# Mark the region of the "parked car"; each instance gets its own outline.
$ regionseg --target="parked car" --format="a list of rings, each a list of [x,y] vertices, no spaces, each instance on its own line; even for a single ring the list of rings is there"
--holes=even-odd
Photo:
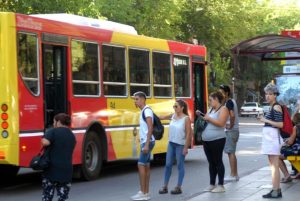
[[[264,111],[263,113],[263,108],[261,107],[260,106],[258,102],[246,102],[241,108],[240,112],[241,116],[252,115],[263,115]]]
[[[264,116],[268,111],[269,113],[270,108],[270,104],[267,102],[263,102],[262,105]]]

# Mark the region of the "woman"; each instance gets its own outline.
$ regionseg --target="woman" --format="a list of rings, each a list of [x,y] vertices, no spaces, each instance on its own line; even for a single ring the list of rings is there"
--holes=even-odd
[[[72,156],[73,152],[76,142],[75,137],[71,130],[67,127],[72,123],[69,115],[62,113],[58,113],[54,118],[53,128],[47,131],[41,141],[43,147],[49,149],[50,162],[50,167],[46,169],[43,173],[43,177],[42,184],[43,190],[42,201],[52,201],[54,194],[54,190],[56,189],[59,199],[57,200],[62,201],[67,200],[70,189],[72,176]]]
[[[269,164],[271,168],[272,174],[272,190],[268,193],[262,196],[264,198],[281,198],[282,196],[280,185],[279,159],[280,155],[280,148],[283,141],[281,137],[279,128],[283,128],[283,120],[282,109],[280,105],[276,103],[276,99],[279,93],[277,86],[271,83],[270,83],[264,88],[266,101],[270,104],[270,111],[266,113],[265,117],[261,116],[257,117],[260,121],[265,123],[263,128],[262,145],[262,154],[268,155]]]
[[[204,150],[209,164],[210,186],[204,191],[209,191],[215,193],[225,192],[224,183],[224,178],[225,170],[222,158],[223,154],[223,150],[225,145],[226,139],[224,129],[229,113],[226,107],[222,105],[224,99],[224,95],[219,91],[217,91],[210,94],[209,98],[209,102],[211,109],[203,118],[208,122],[207,126],[202,135],[203,143]],[[218,186],[216,186],[216,178],[218,174]]]
[[[173,107],[175,113],[159,118],[163,120],[171,119],[169,130],[169,142],[167,152],[165,168],[164,181],[164,185],[159,191],[160,194],[168,193],[168,185],[172,170],[173,163],[176,157],[178,172],[178,177],[177,186],[171,192],[171,194],[181,194],[182,192],[181,186],[182,186],[184,176],[185,172],[184,165],[185,156],[187,155],[191,140],[191,123],[190,119],[188,115],[188,110],[186,102],[182,100],[176,100],[176,101]]]
[[[300,114],[298,111],[293,115],[292,120],[294,125],[292,134],[291,135],[285,142],[281,149],[281,154],[282,154],[280,158],[280,168],[284,175],[284,178],[281,179],[281,183],[285,183],[293,181],[292,180],[292,178],[288,172],[287,168],[283,160],[285,160],[288,156],[299,155],[300,153]]]

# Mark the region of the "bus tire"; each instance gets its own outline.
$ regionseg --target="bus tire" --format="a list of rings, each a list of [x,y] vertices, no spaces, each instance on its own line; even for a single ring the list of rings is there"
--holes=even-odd
[[[93,180],[99,177],[100,172],[102,167],[103,161],[101,150],[102,150],[102,145],[99,137],[96,132],[92,131],[89,131],[85,139],[83,147],[82,163],[81,168],[82,175],[82,179],[87,180]]]
[[[166,153],[160,153],[158,154],[154,154],[153,156],[153,160],[155,164],[161,165],[165,165],[166,159]]]
[[[16,177],[17,174],[20,168],[19,166],[7,165],[0,165],[0,178],[5,178],[10,179],[14,177]]]

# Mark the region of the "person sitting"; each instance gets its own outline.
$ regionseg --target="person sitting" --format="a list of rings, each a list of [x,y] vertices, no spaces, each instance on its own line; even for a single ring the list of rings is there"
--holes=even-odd
[[[292,120],[295,126],[293,127],[293,131],[291,135],[284,143],[281,148],[281,154],[279,166],[284,175],[284,178],[281,179],[281,183],[285,183],[293,181],[290,175],[284,162],[282,161],[285,160],[288,156],[299,155],[300,153],[300,113],[297,112],[293,115]]]

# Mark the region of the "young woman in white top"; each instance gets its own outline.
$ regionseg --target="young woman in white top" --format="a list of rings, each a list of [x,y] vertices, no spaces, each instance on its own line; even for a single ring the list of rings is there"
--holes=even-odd
[[[173,107],[175,113],[165,116],[159,118],[163,120],[171,119],[169,130],[169,141],[166,159],[164,179],[164,185],[159,191],[160,194],[168,193],[168,184],[171,174],[172,170],[172,166],[176,157],[178,172],[178,177],[177,186],[171,192],[171,194],[181,194],[182,192],[181,186],[182,186],[184,176],[185,172],[184,165],[185,156],[187,155],[189,147],[191,143],[191,123],[190,119],[188,115],[188,110],[186,102],[182,100],[176,100],[176,101]]]
[[[225,191],[224,184],[224,176],[225,170],[222,158],[226,139],[224,128],[229,115],[228,109],[222,104],[224,99],[224,95],[219,91],[217,91],[210,94],[209,99],[209,104],[212,109],[203,117],[208,123],[205,129],[202,134],[203,143],[204,151],[208,161],[209,165],[210,185],[205,191],[209,191],[215,193],[220,193]],[[216,178],[218,175],[218,186],[216,186]]]

